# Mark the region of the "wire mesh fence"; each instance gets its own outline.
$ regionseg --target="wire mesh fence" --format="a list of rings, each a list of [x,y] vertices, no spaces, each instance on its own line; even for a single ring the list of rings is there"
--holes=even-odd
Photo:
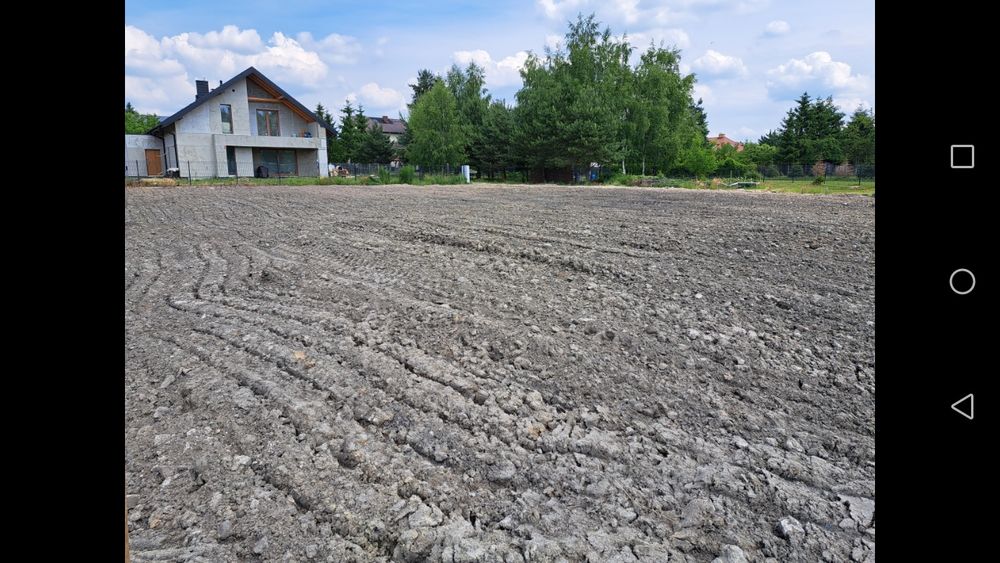
[[[162,163],[139,159],[125,161],[125,181],[152,178],[170,178],[181,184],[319,184],[363,183],[367,184],[414,183],[458,184],[466,182],[461,167],[449,165],[435,166],[372,163],[334,162],[324,166],[321,162],[307,159],[271,161],[237,159],[220,161],[190,160]],[[655,186],[688,185],[695,183],[747,187],[771,183],[824,183],[874,186],[875,164],[840,164],[820,162],[808,164],[778,163],[759,166],[721,167],[708,174],[696,175],[683,170],[660,174],[623,174],[621,165],[581,167],[534,167],[516,166],[472,167],[470,171],[471,180],[481,182],[583,184],[595,183]]]
[[[125,181],[152,178],[163,178],[174,179],[180,183],[214,183],[229,184],[246,182],[252,179],[258,183],[300,182],[306,179],[314,179],[327,175],[321,168],[321,164],[314,160],[280,161],[276,162],[243,160],[212,161],[200,160],[181,160],[175,165],[144,161],[140,159],[125,161]]]

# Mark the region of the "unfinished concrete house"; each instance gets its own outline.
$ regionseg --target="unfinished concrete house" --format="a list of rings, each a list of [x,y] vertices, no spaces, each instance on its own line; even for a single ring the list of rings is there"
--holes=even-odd
[[[140,176],[212,177],[255,176],[325,176],[327,168],[327,131],[334,132],[333,128],[254,68],[250,67],[212,90],[206,80],[196,80],[196,96],[193,102],[164,120],[145,135],[126,135],[126,168],[133,160]]]

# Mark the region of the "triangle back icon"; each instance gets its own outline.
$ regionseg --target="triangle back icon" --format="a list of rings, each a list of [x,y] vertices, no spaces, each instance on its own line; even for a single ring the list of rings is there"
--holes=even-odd
[[[974,418],[974,399],[973,394],[969,394],[951,405],[951,408],[960,414],[971,420]]]

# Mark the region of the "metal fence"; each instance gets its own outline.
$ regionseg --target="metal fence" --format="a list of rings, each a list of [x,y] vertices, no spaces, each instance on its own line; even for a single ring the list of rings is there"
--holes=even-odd
[[[275,162],[257,162],[246,160],[223,161],[181,160],[177,166],[161,165],[156,171],[156,163],[148,163],[143,160],[130,160],[125,162],[125,178],[138,180],[144,178],[173,178],[191,183],[195,180],[215,179],[226,181],[236,181],[249,178],[272,179],[279,183],[281,179],[307,177],[315,178],[327,175],[326,171],[321,171],[319,161]]]
[[[181,160],[178,166],[160,166],[159,174],[151,174],[147,162],[140,160],[125,161],[125,180],[159,177],[175,178],[184,184],[212,180],[220,184],[237,183],[254,177],[254,183],[303,183],[308,179],[336,178],[367,179],[377,183],[398,183],[409,179],[400,177],[404,173],[418,181],[439,180],[443,183],[458,183],[463,181],[460,167],[447,165],[434,167],[414,165],[363,163],[330,163],[323,171],[319,162],[299,160],[295,162],[255,162],[250,160],[216,161]],[[718,168],[707,177],[729,182],[778,180],[796,182],[811,182],[817,179],[875,182],[875,164],[837,164],[820,162],[809,164],[779,163],[755,167]],[[471,171],[473,180],[513,183],[617,183],[615,177],[621,175],[620,164],[588,168],[576,167],[531,168],[520,166],[511,166]],[[673,171],[666,174],[648,174],[643,178],[666,178],[680,180],[696,180],[695,175],[682,171]],[[634,170],[628,170],[630,177],[640,177]]]

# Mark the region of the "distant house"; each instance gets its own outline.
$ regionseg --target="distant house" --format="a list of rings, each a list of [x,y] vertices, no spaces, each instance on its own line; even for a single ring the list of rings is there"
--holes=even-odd
[[[726,145],[735,147],[737,152],[743,151],[745,147],[744,143],[735,141],[725,135],[725,133],[719,133],[718,137],[707,137],[707,140],[714,145],[717,149]]]
[[[382,130],[389,138],[393,143],[399,143],[401,137],[405,132],[406,127],[405,122],[401,119],[393,119],[386,116],[382,116],[378,118],[374,117],[367,117],[369,130],[377,125],[381,126]]]
[[[327,170],[326,131],[334,132],[333,128],[254,68],[251,67],[210,91],[207,80],[195,80],[196,96],[192,103],[162,121],[145,135],[126,135],[126,174],[156,176],[172,171],[182,177],[206,177],[247,176],[259,174],[290,176],[319,176]]]

